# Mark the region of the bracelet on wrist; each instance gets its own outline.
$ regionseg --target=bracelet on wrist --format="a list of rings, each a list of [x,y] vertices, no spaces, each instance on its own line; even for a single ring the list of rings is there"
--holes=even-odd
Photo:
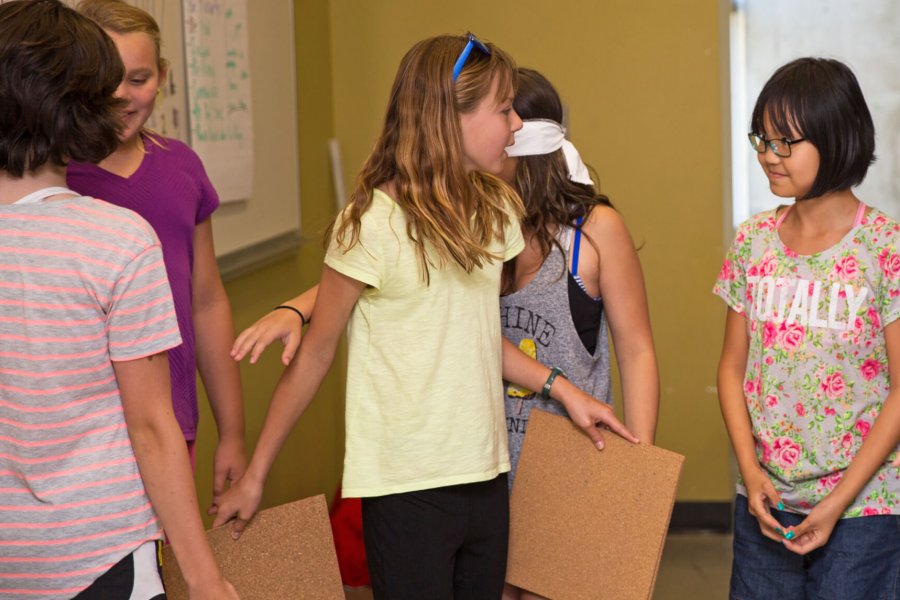
[[[552,385],[556,378],[561,375],[565,378],[565,373],[561,369],[557,367],[553,367],[541,391],[540,396],[543,400],[549,400],[551,391]]]
[[[300,318],[303,326],[307,325],[309,322],[307,318],[303,314],[300,310],[292,306],[286,305],[277,305],[273,310],[283,309],[292,311],[296,313]]]

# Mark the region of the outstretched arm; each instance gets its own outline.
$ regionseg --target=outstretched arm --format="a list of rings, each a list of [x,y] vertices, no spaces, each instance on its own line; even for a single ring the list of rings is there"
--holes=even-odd
[[[597,425],[602,423],[615,433],[634,443],[639,441],[615,416],[612,407],[586,394],[572,384],[564,376],[559,376],[554,379],[550,392],[550,397],[564,405],[572,421],[583,430],[599,449],[603,449],[603,440]],[[525,354],[510,341],[504,337],[502,343],[503,363],[503,378],[508,381],[531,390],[542,390],[551,372],[549,368]]]
[[[644,442],[653,444],[655,437],[659,407],[659,375],[651,330],[647,296],[641,267],[633,241],[620,214],[611,207],[596,206],[582,228],[596,246],[596,253],[585,243],[584,253],[597,258],[599,269],[599,287],[607,315],[622,383],[623,401],[625,425]]]
[[[251,364],[255,364],[264,349],[280,338],[284,346],[282,354],[282,362],[286,367],[293,358],[301,342],[303,322],[298,314],[290,310],[279,309],[271,311],[239,334],[232,347],[231,355],[234,360],[241,361],[249,352]],[[298,296],[282,303],[284,305],[293,307],[302,314],[307,323],[311,321],[319,286],[318,284]]]
[[[214,510],[217,514],[214,525],[219,526],[234,518],[233,536],[237,538],[256,511],[261,500],[265,480],[277,455],[294,425],[310,403],[332,363],[342,334],[355,304],[365,287],[364,283],[341,274],[326,265],[323,270],[315,311],[316,317],[310,326],[306,341],[281,377],[275,389],[255,451],[244,476],[223,495]]]
[[[208,219],[197,226],[194,237],[194,259],[192,289],[192,303],[196,345],[197,365],[217,427],[218,441],[214,458],[213,505],[226,487],[226,482],[234,482],[242,476],[247,464],[244,445],[244,421],[241,384],[237,364],[229,357],[229,350],[234,340],[234,326],[230,304],[220,277],[214,251],[211,223]]]
[[[189,589],[191,600],[228,598],[237,599],[237,594],[228,582],[222,577],[207,541],[199,513],[193,480],[185,443],[172,408],[169,369],[166,354],[159,354],[139,359],[112,363],[120,391],[128,431],[141,475],[150,500],[171,544]]]

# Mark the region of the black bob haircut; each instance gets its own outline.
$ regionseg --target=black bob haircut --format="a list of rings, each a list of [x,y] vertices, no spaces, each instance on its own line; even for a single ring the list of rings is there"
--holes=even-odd
[[[70,159],[87,162],[98,162],[114,151],[118,145],[121,126],[119,111],[122,103],[113,96],[124,75],[124,68],[115,45],[99,26],[56,0],[14,0],[0,3],[0,168],[17,178],[48,163],[64,166]]]
[[[751,132],[764,134],[763,117],[768,116],[772,124],[781,135],[791,136],[792,132],[815,146],[820,155],[820,165],[811,189],[802,199],[816,198],[830,192],[848,189],[861,183],[875,160],[875,135],[873,121],[857,80],[850,68],[841,62],[833,59],[807,57],[794,60],[779,68],[765,84],[756,102],[751,119]]]

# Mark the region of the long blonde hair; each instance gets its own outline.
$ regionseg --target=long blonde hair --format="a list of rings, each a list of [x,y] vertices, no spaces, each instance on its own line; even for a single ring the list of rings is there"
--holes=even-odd
[[[391,92],[383,130],[362,170],[334,238],[339,246],[348,249],[358,243],[361,218],[371,204],[374,187],[394,183],[396,203],[405,211],[408,237],[415,245],[424,281],[430,282],[429,267],[440,267],[452,261],[469,272],[499,258],[487,249],[492,240],[503,239],[505,222],[509,219],[520,219],[522,212],[521,201],[511,187],[492,175],[465,170],[460,115],[475,110],[480,101],[486,97],[496,78],[499,99],[514,93],[517,81],[515,66],[511,58],[496,46],[485,44],[492,50],[489,56],[474,48],[455,83],[452,74],[452,66],[467,42],[467,37],[445,35],[424,40],[413,46],[401,61]]]

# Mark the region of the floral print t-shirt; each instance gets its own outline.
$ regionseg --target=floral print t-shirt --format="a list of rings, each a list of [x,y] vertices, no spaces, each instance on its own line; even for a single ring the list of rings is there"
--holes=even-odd
[[[884,328],[900,316],[900,256],[895,249],[900,225],[876,209],[871,209],[838,244],[818,254],[802,256],[785,246],[778,235],[776,210],[758,214],[740,226],[712,291],[746,319],[749,342],[747,366],[743,384],[759,460],[788,509],[806,514],[836,486],[877,419],[890,388]],[[890,466],[895,450],[845,512],[845,517],[900,513],[900,470]],[[738,493],[747,494],[739,481]]]

